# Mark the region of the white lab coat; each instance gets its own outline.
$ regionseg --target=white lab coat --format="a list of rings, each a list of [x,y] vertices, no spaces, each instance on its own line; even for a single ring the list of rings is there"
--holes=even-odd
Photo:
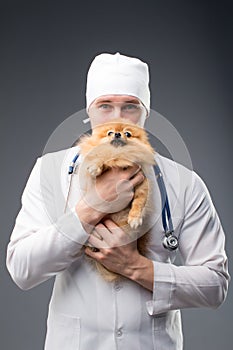
[[[114,283],[105,282],[96,272],[84,256],[81,249],[88,237],[72,208],[78,197],[78,176],[74,175],[70,193],[68,211],[64,214],[65,203],[69,185],[68,166],[77,151],[76,147],[67,150],[49,154],[38,160],[31,174],[22,197],[22,209],[18,215],[7,251],[7,266],[12,277],[19,287],[26,290],[35,286],[55,275],[56,277],[48,315],[48,326],[45,349],[50,350],[157,350],[182,350],[183,344],[180,309],[196,307],[217,307],[225,300],[229,277],[227,269],[227,260],[224,248],[225,239],[222,227],[206,186],[197,174],[157,154],[156,159],[163,174],[171,209],[175,233],[179,238],[179,252],[183,266],[175,266],[174,261],[177,253],[166,250],[162,245],[163,231],[161,216],[161,201],[157,181],[154,182],[154,196],[156,211],[153,218],[149,256],[154,266],[154,288],[153,293],[126,278]]]

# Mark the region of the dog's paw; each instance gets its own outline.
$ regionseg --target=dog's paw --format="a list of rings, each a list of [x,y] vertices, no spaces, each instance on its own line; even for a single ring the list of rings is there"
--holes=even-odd
[[[136,229],[140,226],[142,225],[143,220],[141,216],[139,217],[131,216],[129,215],[128,219],[128,223],[132,229]]]
[[[87,168],[87,169],[90,175],[94,178],[101,174],[102,172],[102,168],[94,165],[92,165]]]

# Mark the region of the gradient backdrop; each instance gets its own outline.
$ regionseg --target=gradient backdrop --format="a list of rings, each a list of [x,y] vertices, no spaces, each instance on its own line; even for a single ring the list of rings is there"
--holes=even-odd
[[[0,314],[0,349],[5,350],[42,350],[45,335],[47,307],[52,287],[51,280],[27,292],[21,291],[11,280],[5,268],[5,250],[20,204],[20,198],[25,182],[36,159],[41,154],[49,136],[62,121],[85,106],[84,92],[86,72],[91,61],[96,54],[103,52],[117,52],[139,57],[149,63],[151,76],[152,108],[170,120],[180,133],[188,148],[196,171],[206,181],[226,233],[227,251],[230,259],[230,272],[232,272],[232,245],[233,241],[232,222],[232,94],[233,30],[232,20],[233,14],[232,1],[174,1],[91,1],[26,1],[2,0],[0,4],[1,50],[0,82],[1,154],[1,243]],[[223,306],[216,310],[183,310],[183,320],[186,350],[232,350],[233,294],[230,287],[228,298]]]

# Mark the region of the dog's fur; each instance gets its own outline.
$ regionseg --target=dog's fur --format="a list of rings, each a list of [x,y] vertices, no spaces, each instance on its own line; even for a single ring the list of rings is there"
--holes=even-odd
[[[82,169],[85,169],[84,175],[93,179],[100,175],[105,171],[113,167],[127,168],[137,164],[140,166],[144,174],[147,175],[148,169],[155,164],[155,152],[149,142],[145,130],[129,121],[120,119],[115,120],[101,125],[93,129],[92,135],[84,135],[78,143],[80,149],[80,153],[83,157]],[[150,185],[148,178],[146,176],[144,181],[135,188],[134,198],[128,207],[118,213],[108,214],[108,217],[124,230],[132,239],[138,239],[138,249],[141,254],[145,255],[148,242],[148,234],[142,234],[143,220],[150,209],[150,204],[148,201]],[[93,263],[106,281],[114,281],[120,276],[108,270],[101,264],[91,259]]]

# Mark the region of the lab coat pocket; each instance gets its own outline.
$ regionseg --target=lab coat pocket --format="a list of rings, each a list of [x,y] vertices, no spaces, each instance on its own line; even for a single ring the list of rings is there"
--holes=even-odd
[[[46,341],[45,346],[45,350],[79,350],[80,346],[80,329],[81,327],[80,318],[78,317],[67,315],[55,312],[50,311],[50,314],[48,320],[48,325]]]

